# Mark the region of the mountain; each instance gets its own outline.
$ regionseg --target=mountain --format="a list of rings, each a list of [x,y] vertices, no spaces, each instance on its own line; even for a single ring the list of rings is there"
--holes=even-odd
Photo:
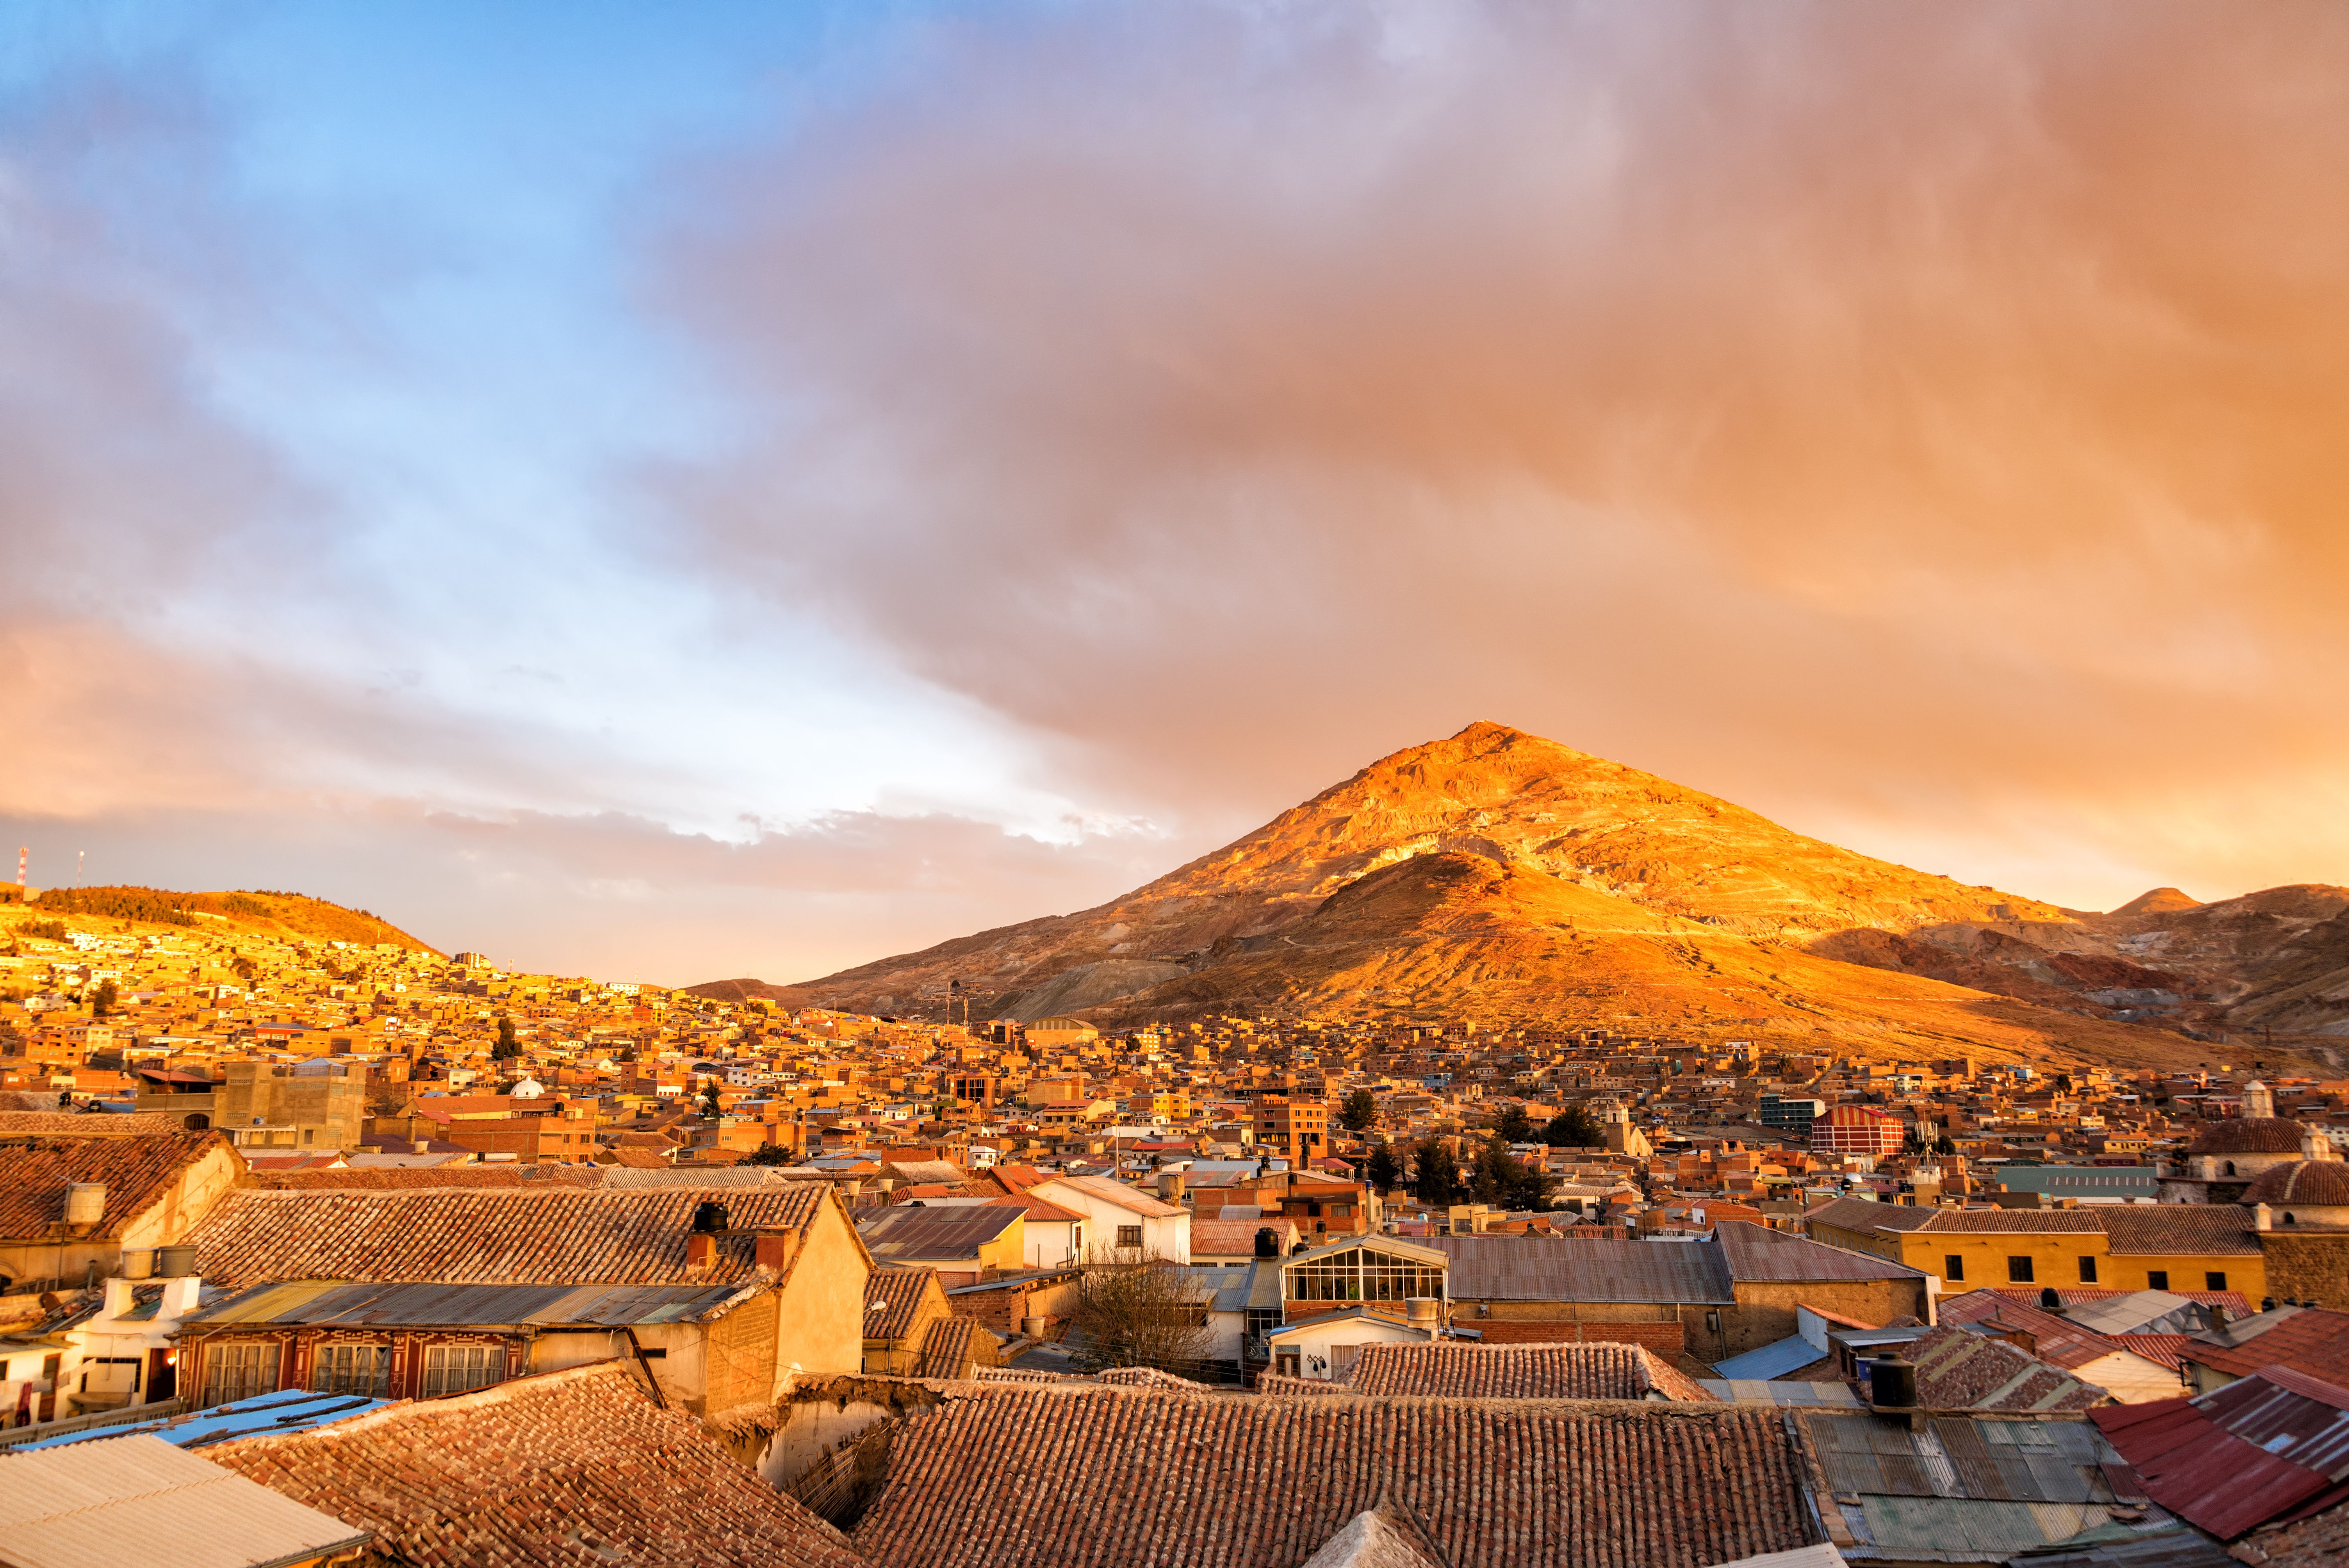
[[[2284,943],[2335,912],[2325,889],[2290,890],[2207,906],[2165,889],[2098,916],[1885,862],[1792,831],[1733,803],[1506,727],[1480,722],[1448,738],[1390,755],[1230,844],[1099,908],[996,929],[791,986],[722,981],[695,990],[866,1010],[940,1016],[951,994],[968,997],[973,1017],[1083,1014],[1105,1024],[1246,1011],[1297,1016],[1449,1014],[1596,1025],[1650,1034],[1817,1036],[1859,1053],[2058,1052],[2133,1062],[2194,1054],[2190,1041],[2136,1024],[2223,1024],[2223,1005],[2249,995]]]

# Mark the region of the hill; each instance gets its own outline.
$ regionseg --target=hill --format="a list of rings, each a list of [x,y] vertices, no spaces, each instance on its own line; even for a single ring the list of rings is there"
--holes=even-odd
[[[1290,1015],[1458,1013],[1707,1037],[1801,1034],[1814,1045],[1867,1055],[1977,1052],[2143,1063],[2209,1056],[2175,1026],[2218,1026],[2286,943],[2338,911],[2324,889],[2280,890],[2216,905],[2151,894],[2115,915],[2093,915],[1873,859],[1790,830],[1735,804],[1504,726],[1478,723],[1446,739],[1393,753],[1226,846],[1100,908],[1002,927],[791,986],[739,979],[694,988],[709,995],[769,995],[796,1005],[938,1016],[958,996],[975,1017],[1083,1014],[1105,1024],[1253,1010]]]
[[[422,952],[438,952],[424,943],[367,912],[292,892],[248,891],[183,892],[139,886],[111,885],[78,889],[47,888],[28,906],[47,915],[78,915],[107,920],[187,926],[219,925],[264,934],[365,944],[388,944]]]

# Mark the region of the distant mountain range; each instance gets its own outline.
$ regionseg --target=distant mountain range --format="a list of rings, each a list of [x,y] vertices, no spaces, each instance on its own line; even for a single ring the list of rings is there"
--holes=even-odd
[[[1099,908],[1001,927],[793,985],[730,979],[692,988],[709,995],[934,1016],[968,996],[972,1018],[1081,1015],[1106,1024],[1236,1013],[1535,1019],[1703,1037],[1795,1036],[1847,1053],[1947,1056],[1962,1047],[2038,1057],[2054,1050],[2125,1063],[2209,1057],[2213,1048],[2181,1033],[2230,1034],[2349,1037],[2349,888],[2283,887],[2208,905],[2160,888],[2108,914],[2081,912],[1878,861],[1795,833],[1735,804],[1509,727],[1480,722],[1446,739],[1393,753],[1232,843]]]

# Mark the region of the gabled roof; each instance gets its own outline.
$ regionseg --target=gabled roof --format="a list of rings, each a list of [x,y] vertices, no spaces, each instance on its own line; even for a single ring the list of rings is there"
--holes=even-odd
[[[1863,1233],[1884,1229],[1903,1231],[1918,1229],[1940,1211],[1930,1208],[1878,1202],[1872,1200],[1843,1197],[1806,1211],[1805,1222]]]
[[[1527,1236],[1426,1237],[1426,1244],[1450,1256],[1446,1295],[1455,1300],[1520,1300],[1560,1302],[1725,1305],[1734,1301],[1722,1251],[1709,1243]]]
[[[119,1240],[126,1225],[161,1201],[191,1165],[229,1144],[219,1132],[189,1132],[178,1128],[175,1119],[141,1119],[170,1120],[171,1131],[128,1136],[7,1136],[0,1129],[0,1241],[47,1240],[50,1227],[63,1222],[68,1184],[97,1183],[106,1187],[102,1220],[89,1235],[98,1240]],[[84,1121],[131,1119],[44,1118]]]
[[[1125,1209],[1145,1218],[1179,1217],[1187,1213],[1186,1210],[1163,1202],[1125,1184],[1105,1177],[1092,1176],[1059,1176],[1035,1185],[1066,1188]]]
[[[248,1438],[205,1449],[211,1461],[372,1533],[385,1560],[449,1568],[507,1568],[514,1563],[585,1568],[791,1563],[816,1568],[864,1568],[839,1533],[738,1460],[690,1415],[654,1406],[621,1363],[603,1362],[429,1402],[403,1402],[367,1416],[294,1435]]]
[[[200,1328],[283,1326],[354,1329],[624,1327],[697,1321],[720,1313],[744,1288],[734,1284],[696,1285],[351,1284],[327,1280],[255,1285],[194,1315],[187,1323]]]
[[[1719,1249],[1732,1282],[1799,1282],[1895,1279],[1921,1280],[1925,1272],[1894,1261],[1857,1253],[1751,1223],[1730,1223],[1718,1227],[1710,1243]]]
[[[2278,1313],[2275,1323],[2247,1337],[2242,1330],[2260,1326],[2258,1317],[2230,1326],[2216,1336],[2197,1336],[2186,1358],[2237,1377],[2247,1377],[2278,1365],[2320,1378],[2339,1379],[2349,1366],[2349,1315],[2323,1309],[2304,1308]],[[2232,1343],[2213,1343],[2222,1337]]]
[[[912,1331],[921,1302],[930,1295],[937,1277],[930,1267],[898,1267],[877,1268],[868,1280],[865,1295],[865,1313],[862,1332],[865,1339],[901,1340]]]
[[[1488,1346],[1444,1342],[1427,1344],[1376,1344],[1363,1346],[1348,1382],[1361,1393],[1465,1398],[1641,1400],[1654,1395],[1676,1400],[1708,1400],[1712,1398],[1690,1379],[1641,1346],[1613,1343],[1578,1343]]]
[[[1924,1408],[2036,1411],[2081,1409],[2111,1402],[2109,1393],[2011,1345],[1957,1326],[1930,1329],[1908,1346],[1906,1354],[1916,1365],[1919,1405]]]
[[[1742,1411],[1716,1404],[1587,1405],[1550,1401],[1382,1398],[1272,1398],[1100,1385],[988,1382],[902,1419],[892,1444],[885,1483],[854,1535],[857,1548],[879,1568],[1057,1568],[1105,1563],[1216,1563],[1227,1568],[1291,1568],[1381,1499],[1409,1498],[1451,1568],[1578,1568],[1638,1563],[1645,1568],[1694,1568],[1806,1544],[1813,1533],[1800,1460],[1776,1411]]]
[[[561,1186],[421,1191],[241,1191],[226,1193],[191,1236],[203,1276],[233,1288],[266,1281],[326,1280],[462,1284],[724,1284],[756,1277],[754,1229],[808,1226],[832,1197],[828,1185],[804,1184],[721,1190],[682,1188],[605,1191]],[[735,1233],[719,1237],[715,1263],[698,1270],[688,1265],[688,1242],[697,1206],[706,1199],[725,1203]]]

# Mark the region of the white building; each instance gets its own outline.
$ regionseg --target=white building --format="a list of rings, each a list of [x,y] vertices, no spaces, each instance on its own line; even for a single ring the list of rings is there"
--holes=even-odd
[[[1133,1256],[1187,1265],[1190,1260],[1190,1212],[1105,1177],[1061,1176],[1029,1187],[1028,1192],[1081,1217],[1087,1255]]]

